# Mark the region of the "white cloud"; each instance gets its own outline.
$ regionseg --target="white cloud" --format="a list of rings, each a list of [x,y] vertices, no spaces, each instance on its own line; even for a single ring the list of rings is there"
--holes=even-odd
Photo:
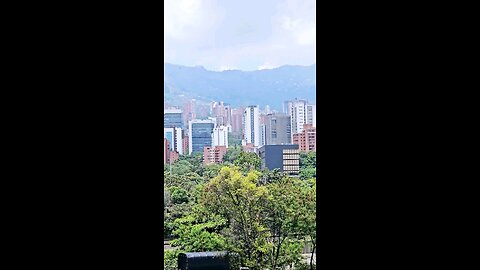
[[[165,13],[164,60],[168,62],[192,66],[201,65],[213,70],[227,70],[234,69],[251,70],[272,68],[288,64],[309,65],[315,63],[316,23],[315,0],[305,0],[301,1],[287,0],[275,2],[275,0],[263,0],[259,2],[252,0],[243,0],[240,4],[234,1],[220,0],[165,0]]]

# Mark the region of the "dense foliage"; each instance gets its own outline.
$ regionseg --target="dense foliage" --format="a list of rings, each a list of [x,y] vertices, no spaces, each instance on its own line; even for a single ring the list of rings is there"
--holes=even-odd
[[[298,178],[289,177],[278,171],[260,171],[260,160],[256,154],[243,152],[238,148],[228,149],[224,164],[203,166],[200,155],[190,156],[183,156],[170,167],[165,169],[164,216],[164,237],[169,239],[173,249],[165,251],[164,269],[176,269],[176,258],[179,252],[193,252],[229,250],[239,254],[242,265],[255,269],[315,269],[313,257],[316,246],[316,162],[315,153],[301,154],[300,174]],[[308,244],[311,253],[308,262],[302,256],[302,251]]]

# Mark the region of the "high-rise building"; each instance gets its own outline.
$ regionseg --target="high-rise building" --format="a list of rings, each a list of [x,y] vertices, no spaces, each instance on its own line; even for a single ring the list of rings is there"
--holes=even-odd
[[[242,134],[243,132],[243,115],[245,110],[242,108],[238,109],[233,109],[232,112],[231,119],[232,133],[237,134]]]
[[[203,162],[205,165],[214,164],[219,164],[223,162],[223,157],[227,151],[227,147],[225,146],[214,146],[210,147],[204,147],[203,156]]]
[[[170,150],[178,152],[179,154],[183,154],[184,152],[182,138],[183,140],[182,129],[178,127],[172,128],[174,127],[170,128],[164,128],[164,138],[165,138],[169,141],[170,149]]]
[[[266,116],[265,125],[265,131],[264,145],[272,145],[291,144],[292,140],[291,131],[291,117],[287,115],[283,114],[270,114]]]
[[[211,108],[212,116],[217,119],[216,120],[218,126],[227,126],[231,124],[232,112],[231,107],[227,104],[222,103],[224,102],[212,102],[211,104]]]
[[[246,143],[251,143],[255,146],[257,147],[259,146],[261,142],[260,125],[260,119],[259,110],[258,106],[249,106],[245,109],[244,116],[244,139]]]
[[[215,124],[212,120],[198,120],[196,119],[189,122],[189,154],[196,153],[203,153],[204,147],[208,146],[208,147],[212,146],[212,135]]]
[[[182,112],[180,109],[168,108],[170,109],[164,109],[164,128],[171,128],[176,127],[183,128]]]
[[[308,101],[295,99],[291,101],[286,102],[287,111],[289,116],[290,114],[291,120],[292,136],[296,133],[301,133],[303,129],[303,124],[312,124],[315,128],[316,124],[316,106],[306,103]]]
[[[305,124],[301,133],[294,134],[293,137],[293,143],[299,145],[299,150],[303,152],[317,151],[316,150],[316,128],[312,126],[314,125],[309,124]]]
[[[224,110],[225,110],[224,114],[225,120],[225,126],[231,126],[232,122],[232,109],[230,105],[226,104],[225,105]]]
[[[183,111],[183,123],[187,123],[192,120],[195,119],[196,116],[195,111],[195,99],[192,99],[184,104]]]
[[[258,151],[261,161],[261,169],[267,169],[271,170],[275,169],[279,169],[280,171],[290,175],[299,175],[299,150],[298,145],[267,145],[260,147]]]
[[[213,137],[212,146],[226,146],[228,149],[228,128],[225,126],[220,126],[213,129],[213,133],[212,135]]]

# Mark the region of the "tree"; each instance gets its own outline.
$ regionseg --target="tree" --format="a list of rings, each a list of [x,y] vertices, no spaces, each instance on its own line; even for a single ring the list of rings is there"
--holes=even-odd
[[[178,249],[174,249],[170,250],[166,250],[164,254],[164,269],[167,270],[176,270],[178,269],[177,264],[178,266],[178,255],[185,251]]]
[[[189,199],[189,195],[187,191],[184,189],[180,187],[173,186],[169,188],[169,191],[171,195],[171,200],[173,204],[187,203]]]
[[[245,152],[241,151],[239,155],[234,161],[234,165],[239,166],[241,170],[245,173],[247,173],[254,170],[258,170],[260,169],[261,161],[260,157],[257,154],[249,152]]]
[[[300,153],[300,166],[311,167],[316,167],[316,152],[311,151],[311,152],[306,153],[304,152]]]
[[[172,202],[171,199],[170,192],[168,190],[164,190],[164,209],[169,206],[170,206],[171,202]]]
[[[267,255],[271,245],[266,241],[269,236],[269,230],[264,226],[263,222],[265,215],[264,206],[268,200],[268,196],[266,187],[256,185],[258,179],[259,173],[254,170],[245,176],[235,168],[223,167],[219,175],[206,184],[202,198],[202,202],[208,210],[223,217],[228,220],[229,228],[225,233],[227,237],[228,243],[233,251],[239,253],[242,263],[252,269],[263,269],[269,259]]]
[[[300,169],[299,173],[300,179],[305,180],[313,178],[317,177],[316,176],[316,168],[314,167],[307,167],[305,168],[300,168]]]
[[[224,250],[226,247],[226,239],[219,233],[226,225],[226,220],[220,216],[210,213],[201,205],[197,205],[192,209],[192,213],[182,218],[178,219],[174,222],[177,228],[174,232],[174,235],[178,237],[173,241],[171,241],[172,246],[175,246],[187,252],[198,252],[209,251]]]
[[[302,201],[302,183],[292,178],[284,177],[266,186],[269,192],[269,199],[266,208],[267,216],[266,223],[271,232],[271,236],[270,240],[273,246],[271,253],[271,257],[270,261],[271,269],[283,268],[288,265],[296,264],[301,258],[301,244],[299,240],[304,237],[303,232],[299,230],[304,227],[298,222],[301,217],[307,214]]]
[[[305,180],[310,179],[316,177],[316,153],[314,152],[309,152],[307,153],[301,153],[300,156],[300,169],[299,171],[300,179]]]
[[[242,142],[241,134],[239,137],[239,135],[229,134],[228,139],[228,143],[229,147],[235,147],[235,148],[240,146]]]
[[[233,148],[228,148],[228,149],[224,156],[223,155],[223,160],[225,164],[234,164],[234,162],[239,156],[242,151],[241,148],[237,147]]]
[[[181,204],[174,204],[170,206],[165,208],[164,213],[164,237],[167,239],[171,239],[173,236],[173,231],[177,228],[175,223],[175,220],[183,217],[187,215],[188,215],[192,208],[192,204],[183,203]]]
[[[312,244],[312,248],[310,260],[310,268],[311,270],[315,269],[315,265],[313,263],[313,257],[315,253],[317,241],[316,243],[316,179],[312,179],[307,183],[308,187],[305,190],[305,196],[303,197],[304,201],[304,205],[306,209],[306,214],[302,220],[304,225],[303,232],[308,235]]]
[[[222,167],[222,165],[218,164],[212,164],[204,167],[203,174],[203,178],[207,181],[213,178],[218,175],[219,172]]]
[[[299,197],[301,204],[301,211],[303,215],[298,216],[297,221],[299,234],[300,233],[305,236],[307,240],[311,243],[312,247],[310,258],[310,269],[315,269],[315,265],[313,259],[316,249],[317,244],[316,239],[316,179],[315,178],[305,181],[297,181],[297,184],[301,191]]]
[[[181,155],[177,161],[176,163],[179,162],[185,162],[182,164],[189,164],[190,168],[189,172],[194,172],[200,175],[202,175],[203,169],[203,153],[194,153],[191,155]]]
[[[278,169],[274,169],[271,171],[267,169],[263,171],[263,175],[261,177],[259,181],[259,184],[263,185],[265,184],[269,184],[278,182],[287,177],[285,173],[282,172]]]

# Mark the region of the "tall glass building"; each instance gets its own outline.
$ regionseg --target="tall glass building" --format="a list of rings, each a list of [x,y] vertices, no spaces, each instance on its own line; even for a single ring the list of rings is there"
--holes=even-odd
[[[171,128],[175,127],[182,128],[183,126],[182,111],[179,109],[165,109],[164,112],[164,128]]]
[[[208,147],[212,146],[212,135],[215,124],[212,120],[193,120],[189,122],[189,154],[196,153],[203,153],[204,147],[208,146]]]

